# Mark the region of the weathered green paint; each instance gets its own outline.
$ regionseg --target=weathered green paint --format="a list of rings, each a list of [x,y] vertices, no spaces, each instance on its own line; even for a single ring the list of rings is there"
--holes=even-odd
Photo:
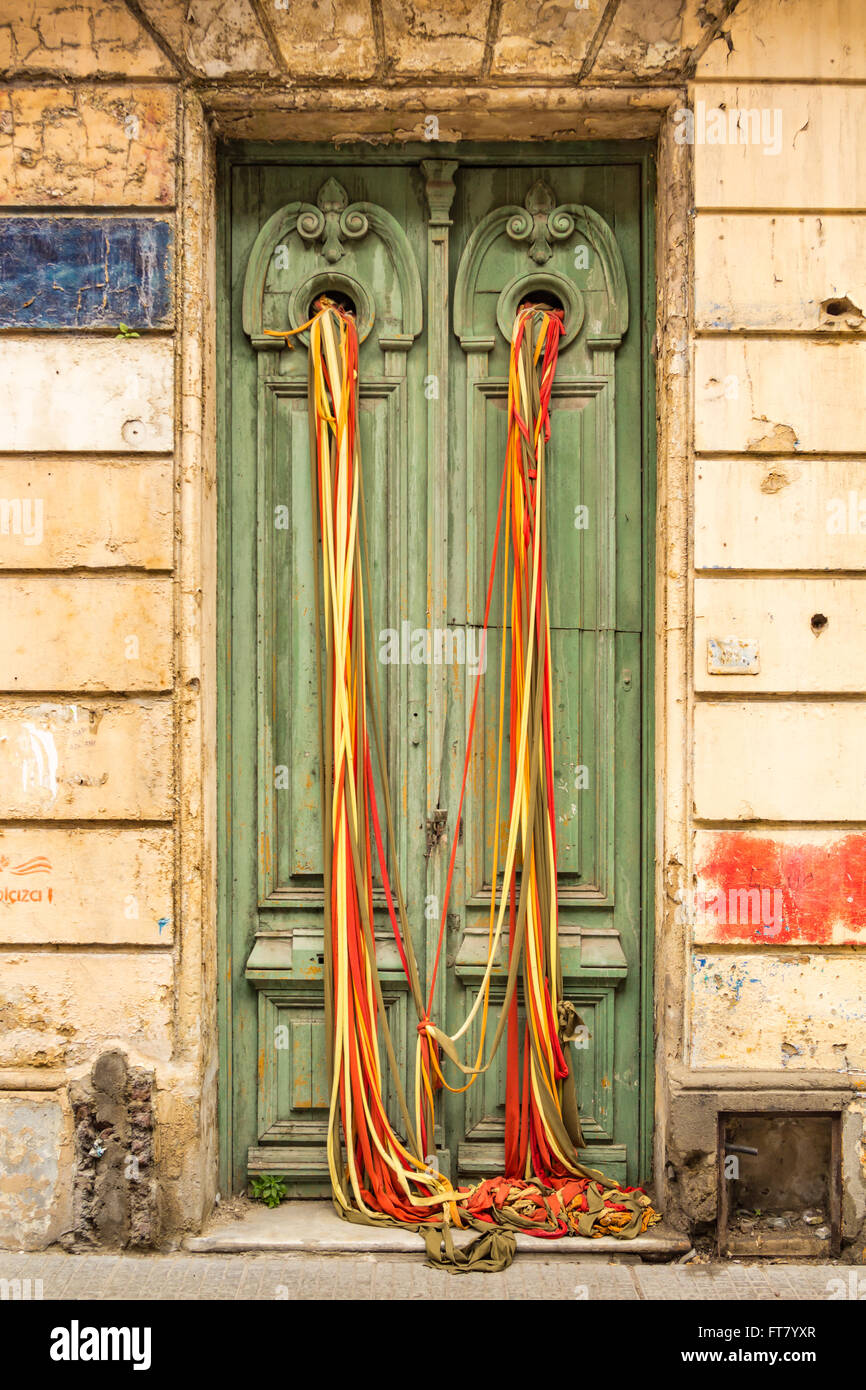
[[[480,626],[505,439],[507,344],[496,324],[495,304],[507,321],[523,285],[555,289],[584,325],[563,347],[553,403],[549,512],[563,967],[569,993],[592,1033],[590,1048],[574,1054],[589,1160],[630,1181],[646,1175],[648,1147],[639,1127],[651,1125],[651,1059],[648,964],[652,880],[648,704],[652,688],[647,599],[652,410],[646,411],[650,306],[647,153],[551,148],[510,147],[383,153],[238,147],[223,158],[223,257],[227,306],[220,339],[221,373],[230,386],[221,411],[220,549],[223,584],[220,782],[223,1186],[238,1189],[249,1171],[284,1171],[297,1194],[327,1188],[322,1149],[327,1103],[321,1018],[321,864],[313,616],[312,513],[307,455],[306,352],[275,348],[260,331],[306,318],[307,297],[327,283],[354,297],[361,325],[362,444],[371,532],[373,656],[383,628],[444,628],[470,638]],[[464,665],[379,665],[401,870],[419,960],[429,975],[438,924],[424,909],[442,890],[457,801],[473,678]],[[496,599],[437,1008],[453,1029],[463,1019],[484,966],[494,812],[500,609]],[[444,1097],[436,1141],[457,1177],[491,1171],[501,1164],[504,1050],[488,1076],[464,1096]],[[414,1023],[379,892],[374,899],[386,1001],[397,1047],[412,1070]],[[352,238],[338,220],[344,202],[358,205],[367,230]],[[444,837],[428,850],[428,820],[438,807],[449,811]],[[589,509],[589,528],[575,528],[575,507]],[[576,790],[577,766],[588,768],[589,788]]]

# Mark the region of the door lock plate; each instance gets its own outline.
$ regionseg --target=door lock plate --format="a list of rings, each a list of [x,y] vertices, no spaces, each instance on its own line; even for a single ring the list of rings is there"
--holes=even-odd
[[[428,816],[426,823],[426,852],[428,857],[431,852],[445,837],[447,821],[447,809],[437,808]]]

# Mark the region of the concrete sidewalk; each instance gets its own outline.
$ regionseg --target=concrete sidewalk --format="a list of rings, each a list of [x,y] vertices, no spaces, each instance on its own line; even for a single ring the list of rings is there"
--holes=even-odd
[[[531,1257],[522,1252],[504,1274],[452,1275],[425,1267],[420,1242],[417,1255],[373,1254],[312,1255],[212,1254],[82,1255],[0,1252],[0,1287],[9,1298],[16,1288],[10,1281],[30,1280],[30,1298],[72,1300],[403,1300],[407,1299],[476,1300],[654,1300],[675,1301],[826,1300],[866,1298],[866,1270],[842,1264],[741,1264],[728,1262],[686,1266],[604,1262],[596,1258]]]

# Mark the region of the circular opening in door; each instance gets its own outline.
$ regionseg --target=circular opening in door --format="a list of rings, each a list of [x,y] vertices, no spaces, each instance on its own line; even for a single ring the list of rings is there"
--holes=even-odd
[[[530,305],[536,308],[558,311],[562,313],[564,321],[567,313],[566,306],[558,295],[546,289],[540,289],[533,293],[528,295],[520,301],[519,308]]]
[[[578,286],[563,275],[553,271],[524,273],[516,276],[503,287],[496,302],[496,322],[505,340],[510,341],[516,312],[520,306],[526,304],[558,310],[562,313],[564,326],[561,342],[562,347],[567,346],[579,334],[584,318],[584,308],[583,297]]]
[[[308,317],[313,317],[318,311],[321,306],[321,300],[328,299],[344,312],[348,313],[357,318],[357,306],[352,296],[341,290],[330,287],[325,287],[317,292],[311,300],[308,309]]]
[[[343,310],[353,315],[355,319],[359,343],[363,343],[371,331],[376,317],[375,306],[369,291],[360,281],[344,272],[332,270],[320,270],[300,281],[289,294],[288,316],[291,327],[299,329],[317,313],[317,304],[322,298],[326,298]],[[299,341],[305,344],[309,341],[309,329],[304,329],[299,335]]]

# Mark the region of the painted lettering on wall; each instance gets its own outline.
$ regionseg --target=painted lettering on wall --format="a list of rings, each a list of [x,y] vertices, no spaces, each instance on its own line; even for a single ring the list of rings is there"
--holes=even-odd
[[[50,861],[44,856],[34,856],[18,863],[12,863],[9,857],[0,855],[0,906],[9,906],[21,903],[52,903],[54,899],[54,889],[45,880],[44,876],[50,874],[52,867]],[[5,881],[7,877],[17,881],[11,884]]]

